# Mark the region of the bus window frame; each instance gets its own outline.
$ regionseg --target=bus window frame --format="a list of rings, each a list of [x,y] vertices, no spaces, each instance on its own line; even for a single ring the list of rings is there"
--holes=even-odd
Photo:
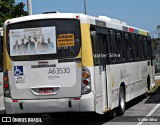
[[[58,20],[63,20],[65,22],[67,20],[78,21],[79,37],[80,35],[79,40],[79,48],[76,53],[73,54],[75,55],[67,56],[62,56],[60,57],[56,55],[58,54],[50,54],[34,55],[15,56],[14,58],[14,56],[10,56],[10,49],[9,38],[7,35],[6,37],[7,51],[11,59],[11,60],[18,61],[27,61],[42,60],[58,59],[72,58],[76,58],[78,55],[82,46],[82,38],[81,29],[80,20],[76,19],[70,19],[60,18],[52,19],[54,18],[49,18],[47,19],[33,20],[29,20],[15,23],[8,25],[7,24],[6,30],[6,34],[8,34],[10,29],[18,29],[22,29],[26,28],[26,26],[23,26],[22,24],[29,23],[28,25],[27,28],[34,28],[41,27],[45,27],[54,26],[52,25],[48,25],[47,23],[41,24],[36,24],[34,23],[38,21],[43,21],[43,22],[47,21]],[[12,26],[17,24],[21,24],[21,25],[20,28],[18,27],[14,28],[10,28],[8,31],[8,26],[14,27],[16,26]],[[56,47],[57,45],[57,38],[56,40]],[[34,24],[32,24],[33,22]],[[57,48],[58,50],[58,47]],[[57,56],[54,56],[55,55]]]

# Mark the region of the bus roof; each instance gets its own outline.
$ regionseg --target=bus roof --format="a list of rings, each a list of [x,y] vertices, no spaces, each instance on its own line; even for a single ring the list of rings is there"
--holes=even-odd
[[[145,30],[127,25],[127,23],[120,21],[116,19],[110,18],[106,16],[98,16],[96,17],[83,14],[75,13],[61,13],[57,12],[59,13],[49,13],[33,15],[21,17],[8,20],[4,23],[4,26],[7,26],[8,24],[21,22],[26,21],[34,20],[45,19],[55,19],[53,18],[62,19],[67,19],[65,18],[70,19],[77,18],[79,19],[81,23],[86,23],[99,26],[104,27],[120,30],[121,30],[125,31],[139,34],[144,35],[149,35],[149,32]]]

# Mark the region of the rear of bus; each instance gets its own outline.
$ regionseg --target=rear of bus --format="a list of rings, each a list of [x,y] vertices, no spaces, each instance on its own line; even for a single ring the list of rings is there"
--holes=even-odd
[[[5,32],[4,36],[5,40],[4,51],[4,86],[5,106],[7,114],[26,113],[38,113],[67,112],[92,111],[94,107],[90,105],[91,101],[93,106],[93,94],[92,94],[88,84],[88,79],[84,82],[85,84],[82,83],[83,80],[82,75],[85,69],[82,68],[81,57],[81,46],[82,42],[81,37],[81,25],[80,21],[79,16],[72,14],[45,14],[43,15],[36,15],[14,19],[9,20],[5,22]]]

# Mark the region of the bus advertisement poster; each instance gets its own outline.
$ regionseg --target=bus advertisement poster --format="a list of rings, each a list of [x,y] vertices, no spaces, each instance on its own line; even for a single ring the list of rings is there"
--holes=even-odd
[[[19,29],[11,30],[9,31],[10,37],[10,55],[13,56],[31,55],[49,54],[53,54],[57,53],[56,46],[56,31],[55,27],[51,26],[53,27],[45,27],[35,28]]]

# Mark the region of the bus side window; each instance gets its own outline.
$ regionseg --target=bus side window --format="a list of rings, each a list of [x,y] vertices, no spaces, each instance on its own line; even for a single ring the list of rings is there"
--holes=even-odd
[[[112,30],[109,31],[110,35],[109,33],[110,41],[109,45],[110,43],[109,54],[110,62],[112,63],[116,63],[117,59],[117,57],[115,56],[117,53],[117,49],[115,36],[115,32]]]
[[[140,56],[140,60],[144,60],[143,46],[142,36],[141,35],[137,35],[138,48],[139,50]]]
[[[110,64],[110,60],[109,55],[111,46],[110,48],[111,44],[110,43],[110,34],[108,29],[108,32],[106,34],[106,39],[107,45],[106,43],[107,47],[107,53],[106,51],[107,55],[107,59],[106,57],[107,61],[107,64]]]
[[[125,32],[124,35],[125,51],[126,55],[126,61],[129,61],[133,60],[132,56],[132,52],[131,48],[132,50],[131,46],[129,34]]]
[[[138,56],[138,61],[141,60],[141,56],[139,43],[138,37],[139,36],[135,35],[136,41],[137,50]]]
[[[135,34],[135,43],[137,50],[137,61],[141,60],[141,54],[139,42],[139,38],[138,35]]]
[[[146,50],[145,45],[144,38],[141,34],[140,36],[140,44],[142,56],[142,60],[145,60],[146,58],[146,51],[145,48]]]
[[[119,52],[116,54],[120,54],[120,57],[118,57],[118,61],[121,62],[125,62],[125,56],[124,45],[122,37],[122,33],[118,31],[116,31],[116,39],[118,51]]]
[[[134,35],[133,33],[131,36],[132,41],[132,45],[134,49],[133,54],[135,55],[134,58],[135,56],[134,60],[137,61],[139,60],[139,54],[137,42],[135,33]]]
[[[105,34],[97,34],[98,41],[100,44],[100,48],[101,60],[101,64],[104,66],[106,66],[107,62],[107,35]]]
[[[96,31],[90,31],[91,36],[92,48],[93,53],[94,63],[95,66],[100,65],[100,49],[99,42],[97,40]]]
[[[3,38],[4,37],[0,36],[0,72],[3,72]]]
[[[151,39],[150,37],[147,37],[147,41],[148,53],[148,59],[152,59],[152,52]]]
[[[147,45],[147,39],[145,35],[143,38],[144,49],[145,59],[147,60],[149,56],[148,53],[149,55],[148,51],[149,49]]]

